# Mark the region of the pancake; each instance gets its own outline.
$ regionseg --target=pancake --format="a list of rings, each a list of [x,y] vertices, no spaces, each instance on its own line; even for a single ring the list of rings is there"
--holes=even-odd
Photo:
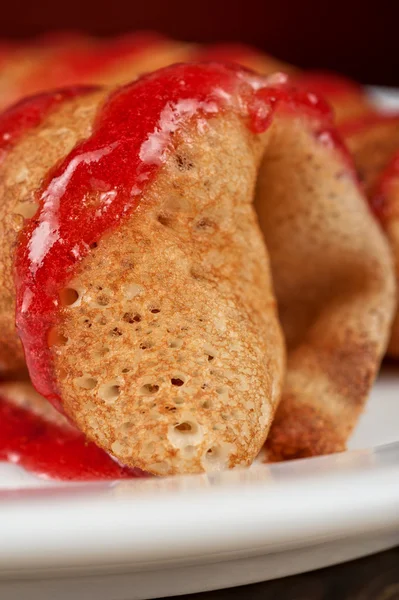
[[[225,100],[214,95],[214,83],[231,87],[244,85],[234,69],[194,66],[173,68],[120,90],[78,93],[52,104],[39,124],[24,131],[3,159],[3,210],[7,212],[3,225],[3,258],[17,245],[17,255],[3,271],[4,290],[11,292],[5,305],[17,304],[18,326],[32,380],[37,390],[65,412],[87,436],[126,465],[139,467],[156,474],[186,473],[250,464],[263,445],[280,396],[284,362],[284,350],[265,249],[253,207],[254,184],[262,150],[260,135],[252,135],[242,115],[217,109]],[[21,235],[5,221],[19,211],[26,198],[40,200],[39,212],[23,223]],[[17,357],[19,342],[8,307],[0,317],[10,336],[2,357]],[[53,243],[45,233],[47,217],[56,236],[66,227],[62,243]],[[49,217],[50,207],[68,206],[65,223],[60,215]],[[210,99],[193,100],[192,94],[205,95],[209,87]],[[16,291],[11,284],[13,267],[17,266]],[[53,251],[61,253],[51,267],[49,260]],[[38,269],[32,265],[25,270],[25,260],[34,261]],[[21,171],[27,176],[21,189]],[[71,255],[78,259],[71,270]],[[187,89],[176,84],[187,81]]]
[[[383,228],[389,242],[396,266],[396,279],[399,280],[399,140],[399,115],[392,114],[388,115],[372,114],[364,118],[346,122],[341,127],[342,133],[349,147],[353,154],[358,174],[367,195],[371,209]],[[399,313],[397,312],[392,326],[391,337],[387,352],[391,357],[399,357]]]
[[[19,333],[35,388],[68,416],[88,437],[124,464],[160,475],[197,472],[251,464],[267,437],[269,461],[341,451],[361,411],[386,348],[395,302],[394,272],[388,246],[359,189],[351,160],[333,128],[330,109],[316,95],[299,91],[279,75],[265,78],[238,67],[216,64],[190,64],[162,69],[118,90],[75,91],[49,104],[39,120],[14,137],[2,162],[2,293],[8,293],[8,307],[16,306],[18,334],[9,308],[0,314],[2,329],[8,332],[2,363],[18,355]],[[284,353],[273,288],[288,349],[288,364],[281,404],[277,410],[284,370]],[[266,244],[262,239],[252,204],[256,191],[257,209]],[[32,216],[24,221],[25,203],[31,203]]]

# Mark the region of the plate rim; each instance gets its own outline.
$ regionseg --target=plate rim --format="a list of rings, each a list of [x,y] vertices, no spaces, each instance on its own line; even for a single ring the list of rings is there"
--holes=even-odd
[[[0,576],[34,570],[46,571],[65,569],[80,570],[102,565],[110,567],[125,564],[134,569],[203,560],[225,560],[251,553],[269,553],[358,534],[399,528],[399,443],[395,442],[367,450],[354,450],[339,454],[272,465],[259,464],[248,470],[240,469],[216,474],[185,476],[179,478],[130,480],[108,483],[37,488],[0,493],[0,530],[3,536],[0,551]],[[162,503],[156,492],[162,489]]]

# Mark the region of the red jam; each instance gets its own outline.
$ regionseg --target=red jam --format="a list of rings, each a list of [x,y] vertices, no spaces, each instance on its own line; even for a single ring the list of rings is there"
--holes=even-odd
[[[67,481],[112,480],[146,476],[142,471],[121,466],[93,443],[87,442],[83,434],[68,425],[64,427],[51,423],[31,412],[16,406],[0,397],[0,461],[5,461],[17,464],[38,475],[48,478]]]
[[[128,60],[134,62],[143,53],[152,49],[155,53],[167,40],[158,34],[149,32],[142,32],[131,35],[127,35],[110,41],[96,42],[77,38],[75,43],[67,38],[68,43],[64,47],[60,46],[54,56],[43,62],[28,78],[21,82],[21,87],[24,95],[46,89],[83,84],[95,80],[97,84],[102,82],[108,73],[115,68],[119,69],[125,65]]]
[[[34,387],[60,409],[61,403],[52,365],[52,352],[48,344],[49,331],[60,323],[59,292],[72,277],[78,264],[109,229],[113,228],[139,205],[142,194],[157,174],[173,144],[173,135],[183,123],[195,117],[198,123],[226,109],[239,111],[248,118],[248,126],[255,132],[266,131],[276,105],[283,103],[286,109],[305,111],[327,126],[316,129],[321,140],[330,130],[330,112],[327,106],[313,94],[295,93],[284,83],[277,85],[244,69],[216,64],[199,65],[192,64],[172,66],[145,77],[112,93],[97,115],[91,136],[80,144],[49,174],[37,196],[39,207],[37,214],[27,222],[21,235],[16,257],[17,327],[25,352]],[[334,143],[331,135],[327,143]]]
[[[15,406],[0,397],[0,460],[17,463],[31,471],[56,479],[67,480],[111,479],[139,476],[139,471],[121,467],[111,459],[108,455],[93,444],[86,443],[83,435],[72,428],[64,429],[45,421],[39,417]],[[54,92],[42,94],[29,99],[23,100],[0,115],[0,161],[25,132],[41,123],[48,113],[60,103],[95,88],[71,88]]]
[[[41,94],[27,99],[22,100],[8,109],[4,112],[0,114],[0,161],[3,159],[7,152],[18,140],[26,131],[39,125],[50,111],[57,105],[80,94],[87,93],[95,88],[75,87]]]

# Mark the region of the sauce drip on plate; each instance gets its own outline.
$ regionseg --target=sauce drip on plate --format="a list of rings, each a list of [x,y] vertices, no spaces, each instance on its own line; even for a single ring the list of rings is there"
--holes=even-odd
[[[48,421],[32,412],[19,407],[0,397],[0,461],[5,461],[17,464],[38,475],[53,479],[70,481],[109,480],[123,479],[146,476],[142,471],[121,466],[92,442],[87,442],[83,434],[76,429],[69,425],[62,426]]]

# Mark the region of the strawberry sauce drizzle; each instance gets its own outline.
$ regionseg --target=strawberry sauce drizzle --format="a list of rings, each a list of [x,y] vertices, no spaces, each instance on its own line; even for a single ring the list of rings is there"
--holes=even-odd
[[[27,410],[17,407],[0,396],[0,461],[7,461],[18,464],[35,473],[61,480],[71,480],[112,479],[141,476],[141,471],[121,467],[104,452],[92,443],[87,443],[83,435],[70,427],[63,428],[45,420]],[[0,115],[0,162],[4,158],[20,137],[41,123],[52,110],[65,101],[94,90],[95,88],[74,87],[53,92],[41,94],[21,101]]]
[[[94,90],[94,87],[71,87],[58,90],[52,92],[44,93],[22,100],[9,108],[0,115],[0,162],[3,160],[7,153],[18,141],[23,134],[37,126],[42,122],[52,109],[64,101]]]
[[[267,129],[277,107],[309,118],[314,132],[322,144],[341,147],[331,128],[331,113],[329,107],[315,95],[293,90],[289,84],[258,76],[244,69],[215,64],[199,65],[192,64],[170,67],[141,79],[112,93],[99,111],[90,137],[81,143],[58,165],[47,176],[37,195],[39,210],[33,218],[26,221],[16,253],[15,278],[17,297],[16,321],[34,386],[61,411],[62,406],[52,365],[52,350],[48,344],[49,330],[63,323],[59,303],[59,292],[72,277],[80,262],[107,231],[115,227],[139,205],[142,194],[155,178],[173,147],[173,134],[186,122],[192,119],[201,120],[213,117],[222,111],[232,110],[242,114],[252,132],[261,133]],[[91,443],[87,443],[83,435],[75,430],[63,429],[0,399],[0,459],[15,461],[33,471],[60,479],[101,479],[140,476],[141,472],[120,467],[104,452]],[[59,99],[58,95],[46,95],[18,105],[22,109],[0,130],[11,134],[4,144],[13,143],[26,128],[38,124],[46,111]],[[70,98],[74,91],[56,92]]]
[[[258,133],[266,130],[277,105],[282,103],[286,109],[309,113],[330,131],[330,111],[326,104],[315,96],[302,92],[295,93],[288,84],[272,85],[266,79],[242,68],[217,64],[190,64],[172,66],[145,77],[112,93],[97,115],[91,136],[80,144],[50,173],[38,194],[39,212],[28,221],[21,235],[16,257],[17,327],[25,352],[28,366],[35,388],[59,409],[61,402],[52,364],[52,352],[48,344],[48,333],[60,323],[59,292],[72,277],[76,267],[107,231],[115,227],[139,205],[142,194],[157,174],[173,144],[173,134],[187,120],[210,118],[227,109],[239,112],[247,119],[249,129]]]
[[[19,407],[0,397],[0,461],[5,461],[19,465],[36,474],[47,478],[68,481],[112,480],[146,476],[142,471],[121,466],[92,442],[87,442],[83,434],[71,426],[62,426],[48,421],[32,412]]]

